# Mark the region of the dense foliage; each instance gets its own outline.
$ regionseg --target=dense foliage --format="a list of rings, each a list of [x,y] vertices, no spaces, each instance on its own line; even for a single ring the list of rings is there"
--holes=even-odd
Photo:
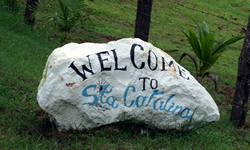
[[[35,10],[35,15],[37,22],[38,26],[49,29],[53,31],[57,31],[62,32],[61,39],[61,43],[64,43],[67,36],[74,26],[75,27],[79,22],[81,23],[86,20],[89,19],[90,12],[87,10],[83,0],[58,0],[54,1],[48,0],[39,0],[37,9],[33,9]]]
[[[19,9],[19,5],[17,0],[2,0],[5,8],[8,12],[11,12],[16,13]]]
[[[197,130],[183,133],[176,131],[161,131],[153,130],[154,136],[134,134],[133,130],[136,125],[127,123],[120,123],[106,126],[91,130],[80,132],[73,131],[63,132],[57,131],[54,125],[49,120],[48,115],[40,109],[36,99],[38,86],[48,57],[53,50],[61,45],[59,35],[62,34],[55,25],[53,21],[49,21],[49,26],[47,26],[47,20],[37,20],[37,25],[33,28],[25,24],[23,19],[26,0],[17,0],[20,7],[19,11],[15,14],[6,12],[3,3],[1,3],[0,16],[0,149],[198,149],[232,149],[247,150],[249,146],[249,117],[245,127],[239,128],[235,128],[229,120],[232,106],[231,101],[233,96],[235,85],[235,81],[237,74],[237,64],[242,45],[242,41],[237,42],[228,47],[228,48],[213,66],[208,69],[209,72],[216,72],[220,79],[218,86],[218,93],[214,92],[213,85],[205,78],[203,81],[203,85],[211,95],[219,107],[221,117],[219,122],[212,123]],[[209,25],[209,29],[219,38],[229,38],[233,36],[238,35],[242,28],[246,27],[249,10],[248,3],[244,0],[231,1],[225,0],[194,0],[190,1],[186,0],[155,0],[153,4],[149,42],[162,49],[180,49],[195,56],[184,34],[180,30],[186,30],[188,26],[195,31],[196,26],[193,23],[187,16],[194,16],[197,21],[201,21],[205,18]],[[79,21],[70,31],[66,38],[65,42],[74,42],[79,43],[86,42],[105,43],[109,41],[127,37],[133,37],[134,33],[134,26],[136,14],[136,0],[85,0],[86,8],[97,12],[99,16],[90,16],[95,28],[92,27],[90,22],[84,21],[82,26]],[[182,59],[182,66],[189,70],[192,74],[196,74],[193,68],[193,63],[186,59]],[[170,55],[176,60],[183,54],[174,53]],[[53,7],[46,9],[48,15],[54,12]],[[48,4],[56,2],[55,0],[49,0]],[[37,30],[40,25],[41,30]]]

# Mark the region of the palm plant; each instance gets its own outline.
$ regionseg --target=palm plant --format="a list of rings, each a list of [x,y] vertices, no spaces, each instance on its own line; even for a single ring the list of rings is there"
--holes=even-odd
[[[3,0],[4,8],[5,6],[6,11],[16,13],[19,9],[18,1],[16,0]]]
[[[84,20],[89,19],[90,12],[86,9],[86,5],[83,2],[83,0],[58,0],[54,1],[44,0],[39,0],[38,4],[38,8],[34,11],[38,21],[39,19],[42,24],[50,24],[52,23],[61,33],[62,31],[61,43],[65,42],[66,37],[73,27],[74,27],[80,22],[81,24]]]
[[[186,56],[190,57],[194,63],[196,68],[197,80],[201,83],[203,79],[206,75],[210,75],[212,78],[215,84],[215,90],[217,87],[217,81],[218,79],[215,73],[207,72],[207,71],[218,59],[225,51],[226,49],[229,45],[234,43],[243,38],[245,37],[241,35],[237,36],[236,36],[224,42],[224,38],[217,43],[215,42],[214,38],[214,34],[210,32],[209,31],[208,27],[205,21],[203,21],[202,27],[198,24],[196,20],[192,18],[192,19],[196,24],[199,31],[199,39],[191,29],[189,29],[189,34],[183,32],[187,38],[196,56],[195,58],[193,55],[192,55],[188,53],[184,52],[185,53],[181,56],[180,61]],[[198,65],[197,62],[196,57],[198,58]]]

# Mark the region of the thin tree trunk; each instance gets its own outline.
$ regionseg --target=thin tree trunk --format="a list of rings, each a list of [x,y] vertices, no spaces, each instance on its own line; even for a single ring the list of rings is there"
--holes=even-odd
[[[237,127],[240,127],[244,125],[246,121],[246,117],[248,109],[249,92],[250,88],[250,16],[249,14],[248,23],[248,24],[245,38],[242,50],[239,58],[238,67],[238,75],[237,79],[236,88],[234,96],[234,100],[232,105],[232,109],[231,116],[230,120],[235,122]]]
[[[35,22],[35,17],[32,16],[32,15],[34,12],[34,10],[29,9],[32,8],[36,8],[37,6],[38,0],[27,0],[26,5],[25,13],[24,18],[25,23],[30,24],[28,25],[34,26]]]
[[[139,38],[145,41],[148,41],[149,32],[150,24],[151,15],[152,5],[152,0],[138,0],[137,9],[137,13],[135,27],[135,31],[134,36],[135,38]]]

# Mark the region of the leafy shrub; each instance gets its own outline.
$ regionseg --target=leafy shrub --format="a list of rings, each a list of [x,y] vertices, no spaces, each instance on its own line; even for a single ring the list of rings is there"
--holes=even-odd
[[[6,11],[15,13],[18,12],[19,8],[19,6],[17,0],[3,0],[4,8],[5,6]]]
[[[196,57],[188,53],[184,52],[185,53],[181,56],[180,61],[186,56],[190,57],[194,63],[196,68],[197,80],[201,83],[203,79],[206,75],[210,75],[214,81],[215,85],[215,89],[217,86],[217,82],[218,78],[217,78],[216,74],[208,72],[207,71],[218,59],[225,51],[226,49],[229,45],[234,43],[243,38],[245,37],[241,35],[237,36],[231,38],[225,42],[224,43],[224,38],[217,43],[215,41],[214,37],[214,33],[209,32],[208,26],[207,25],[205,21],[203,21],[202,27],[198,24],[196,20],[192,18],[195,23],[196,23],[199,33],[199,37],[197,38],[196,34],[190,29],[189,30],[189,34],[183,32],[188,39],[189,42],[196,56]],[[195,58],[198,58],[198,62],[197,64],[197,59]]]
[[[37,9],[35,9],[36,22],[42,25],[42,28],[45,28],[53,32],[56,29],[60,32],[62,33],[61,38],[61,43],[65,42],[65,40],[68,34],[72,29],[74,27],[80,22],[81,23],[87,19],[90,19],[89,16],[92,13],[87,10],[83,0],[53,0],[55,1],[47,0],[39,0]]]

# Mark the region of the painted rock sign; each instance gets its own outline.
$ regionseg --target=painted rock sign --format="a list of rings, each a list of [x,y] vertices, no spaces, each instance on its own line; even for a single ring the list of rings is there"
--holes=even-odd
[[[60,130],[72,128],[82,130],[80,129],[92,128],[120,121],[129,121],[142,123],[156,127],[164,130],[168,128],[184,129],[192,129],[198,123],[207,123],[219,120],[219,113],[218,108],[214,101],[208,93],[195,79],[190,73],[171,58],[168,54],[148,43],[138,39],[127,38],[105,44],[85,43],[81,44],[71,43],[59,48],[55,49],[49,57],[38,90],[37,100],[43,110],[50,114],[51,119],[55,120]]]

